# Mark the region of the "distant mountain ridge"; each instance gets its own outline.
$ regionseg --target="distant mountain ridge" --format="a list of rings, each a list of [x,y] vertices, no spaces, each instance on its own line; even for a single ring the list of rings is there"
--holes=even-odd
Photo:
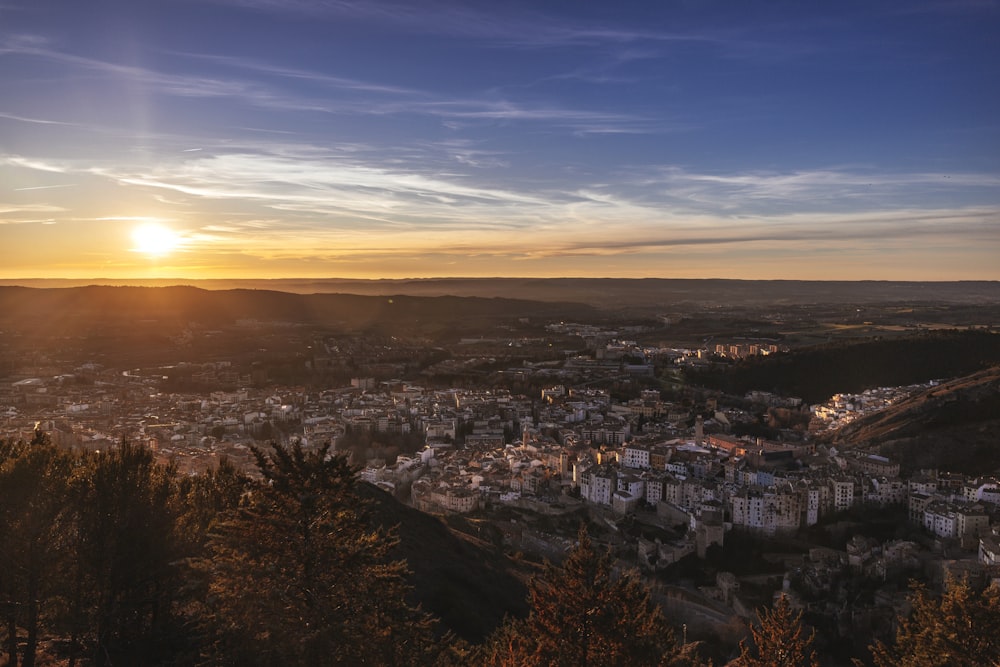
[[[654,303],[664,305],[699,303],[709,305],[838,303],[942,302],[970,304],[985,303],[1000,304],[1000,281],[915,282],[897,281],[821,281],[641,278],[446,278],[366,280],[358,279],[281,279],[205,280],[166,279],[146,280],[0,280],[0,285],[24,285],[36,287],[71,287],[91,285],[115,286],[126,285],[164,287],[182,285],[212,290],[252,289],[307,294],[333,293],[378,296],[396,295],[525,298],[541,301],[580,302],[607,308]]]
[[[157,287],[125,287],[95,286],[60,288],[9,287],[0,287],[0,323],[28,325],[33,322],[63,325],[84,321],[120,321],[159,320],[170,322],[195,321],[210,325],[231,324],[239,320],[284,321],[307,324],[341,325],[355,330],[382,324],[402,325],[419,322],[453,323],[469,319],[481,320],[541,316],[591,316],[596,311],[589,305],[497,298],[441,296],[425,297],[402,295],[380,296],[330,293],[300,294],[268,290],[209,290],[187,286]]]

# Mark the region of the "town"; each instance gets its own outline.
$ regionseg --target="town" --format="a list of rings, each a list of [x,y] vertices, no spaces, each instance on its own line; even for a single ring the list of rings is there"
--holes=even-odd
[[[0,386],[0,438],[28,440],[39,429],[62,447],[90,451],[114,448],[123,440],[142,443],[183,476],[215,468],[223,458],[253,474],[252,444],[297,442],[307,449],[330,443],[357,467],[359,477],[423,512],[462,520],[461,529],[491,537],[509,554],[559,561],[582,519],[596,525],[622,566],[638,568],[688,632],[727,639],[734,619],[749,619],[776,595],[786,595],[821,632],[820,643],[843,642],[854,651],[890,630],[892,618],[906,607],[909,578],[941,583],[949,573],[989,578],[1000,556],[1000,483],[994,476],[974,477],[937,469],[909,470],[897,460],[861,450],[840,450],[823,435],[936,385],[936,381],[835,396],[811,407],[800,399],[759,390],[737,397],[676,382],[679,369],[787,351],[771,341],[712,342],[711,349],[652,346],[622,337],[637,332],[558,322],[537,335],[461,338],[446,349],[403,339],[301,338],[300,345],[314,351],[301,363],[309,372],[322,374],[332,369],[370,371],[340,386],[272,384],[261,365],[214,361],[125,369],[90,361],[63,369],[50,359],[34,358]],[[385,376],[408,371],[414,357],[425,361],[405,379]],[[273,328],[273,324],[238,322],[242,330]],[[441,386],[458,378],[461,386]]]

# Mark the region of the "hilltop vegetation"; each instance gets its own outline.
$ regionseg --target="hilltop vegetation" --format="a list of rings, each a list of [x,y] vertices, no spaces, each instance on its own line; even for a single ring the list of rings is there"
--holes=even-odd
[[[582,304],[544,303],[522,299],[442,296],[422,297],[399,295],[382,297],[351,294],[295,294],[284,292],[245,289],[214,291],[184,286],[160,287],[128,287],[89,286],[63,289],[38,289],[19,287],[0,287],[0,324],[18,330],[74,331],[154,320],[161,327],[175,328],[195,321],[205,326],[231,325],[241,320],[279,321],[297,324],[335,326],[347,331],[381,330],[398,331],[426,328],[433,332],[445,327],[463,328],[464,321],[478,323],[522,317],[586,317],[594,315],[594,308]]]
[[[264,482],[254,481],[227,464],[197,477],[180,477],[172,467],[157,464],[149,449],[125,442],[110,451],[76,454],[54,447],[40,431],[30,443],[0,441],[0,590],[0,643],[10,665],[34,665],[41,659],[88,665],[230,665],[431,664],[470,641],[481,642],[500,622],[506,612],[525,613],[525,588],[503,557],[458,538],[434,518],[400,506],[387,495],[356,482],[355,471],[340,457],[277,446],[255,451]],[[445,600],[431,594],[453,571],[460,578]]]
[[[915,384],[937,379],[947,379],[966,375],[1000,362],[1000,334],[982,330],[929,332],[900,338],[838,342],[765,357],[751,357],[728,366],[718,365],[708,370],[687,371],[686,376],[690,383],[741,395],[753,388],[801,398],[808,403],[820,403],[836,393],[859,393],[869,388]]]
[[[915,303],[965,304],[980,307],[986,304],[1000,304],[1000,281],[931,282],[869,281],[807,281],[785,280],[579,278],[448,278],[364,280],[358,279],[264,279],[182,281],[157,279],[128,281],[132,285],[166,287],[184,284],[211,290],[255,290],[310,294],[327,293],[384,296],[402,295],[431,297],[444,296],[522,299],[526,296],[539,301],[584,303],[604,309],[673,307],[679,305],[718,307],[829,304],[853,305]],[[54,288],[95,285],[120,285],[121,281],[27,280],[17,284]]]

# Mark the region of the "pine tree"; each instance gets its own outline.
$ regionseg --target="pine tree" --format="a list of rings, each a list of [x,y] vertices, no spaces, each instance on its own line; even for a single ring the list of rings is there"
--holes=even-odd
[[[879,667],[970,667],[1000,664],[1000,589],[992,585],[981,591],[974,590],[967,581],[948,577],[943,594],[939,597],[931,596],[922,584],[913,584],[910,599],[912,613],[899,619],[894,645],[888,646],[880,642],[871,647],[875,664]]]
[[[179,536],[185,543],[184,550],[196,555],[204,546],[210,529],[222,514],[237,508],[243,495],[250,485],[250,478],[242,472],[226,457],[222,457],[216,467],[194,476],[184,477],[178,481],[178,494],[181,507],[178,519]]]
[[[802,613],[793,614],[788,598],[782,595],[771,610],[763,609],[758,612],[759,626],[751,626],[752,648],[745,640],[740,643],[741,654],[734,662],[734,667],[818,667],[818,660],[812,648],[814,633],[805,636],[801,621]]]
[[[207,543],[212,530],[226,513],[236,509],[251,482],[249,477],[235,466],[228,458],[222,457],[216,467],[192,476],[178,478],[177,490],[179,509],[177,520],[177,552],[181,557],[177,564],[179,579],[174,604],[175,624],[174,631],[176,638],[172,645],[171,657],[175,664],[197,664],[204,647],[210,640],[210,624],[206,617],[205,599],[209,585],[204,568],[199,566],[209,553]]]
[[[92,663],[98,667],[108,664],[153,664],[165,660],[173,642],[167,633],[179,572],[175,564],[183,554],[179,551],[176,533],[177,509],[174,468],[157,464],[151,451],[144,446],[124,441],[115,449],[85,456],[73,482],[72,502],[77,509],[76,525],[74,585],[71,630],[75,647],[78,638],[88,644]]]
[[[499,667],[534,665],[584,666],[667,665],[697,664],[697,660],[679,647],[659,608],[652,601],[649,592],[633,573],[614,575],[611,556],[594,548],[584,526],[580,528],[577,545],[559,567],[547,563],[543,573],[529,583],[530,612],[526,619],[509,621],[494,634],[485,649],[485,663]]]
[[[10,665],[18,664],[17,630],[19,626],[24,629],[25,639],[20,658],[23,667],[31,667],[35,664],[41,622],[52,619],[58,610],[58,573],[62,569],[67,554],[63,542],[70,511],[66,489],[74,461],[68,453],[58,450],[43,432],[37,432],[30,443],[0,443],[0,558],[3,564],[0,568],[0,593],[3,597],[7,635],[7,660]]]
[[[426,664],[433,645],[430,625],[425,616],[406,603],[405,563],[389,557],[397,538],[365,520],[363,502],[355,492],[355,471],[343,457],[331,455],[328,445],[308,454],[297,444],[287,448],[277,444],[269,451],[253,449],[264,482],[254,486],[243,506],[227,513],[211,532],[210,555],[202,564],[209,577],[208,601],[217,638],[208,661],[213,664],[259,665]]]

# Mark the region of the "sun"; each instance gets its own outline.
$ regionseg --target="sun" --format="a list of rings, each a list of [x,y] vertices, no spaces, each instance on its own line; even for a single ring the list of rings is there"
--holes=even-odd
[[[133,251],[152,256],[163,256],[168,254],[180,245],[180,238],[177,233],[168,227],[158,223],[145,223],[133,229],[131,236],[134,243]]]

